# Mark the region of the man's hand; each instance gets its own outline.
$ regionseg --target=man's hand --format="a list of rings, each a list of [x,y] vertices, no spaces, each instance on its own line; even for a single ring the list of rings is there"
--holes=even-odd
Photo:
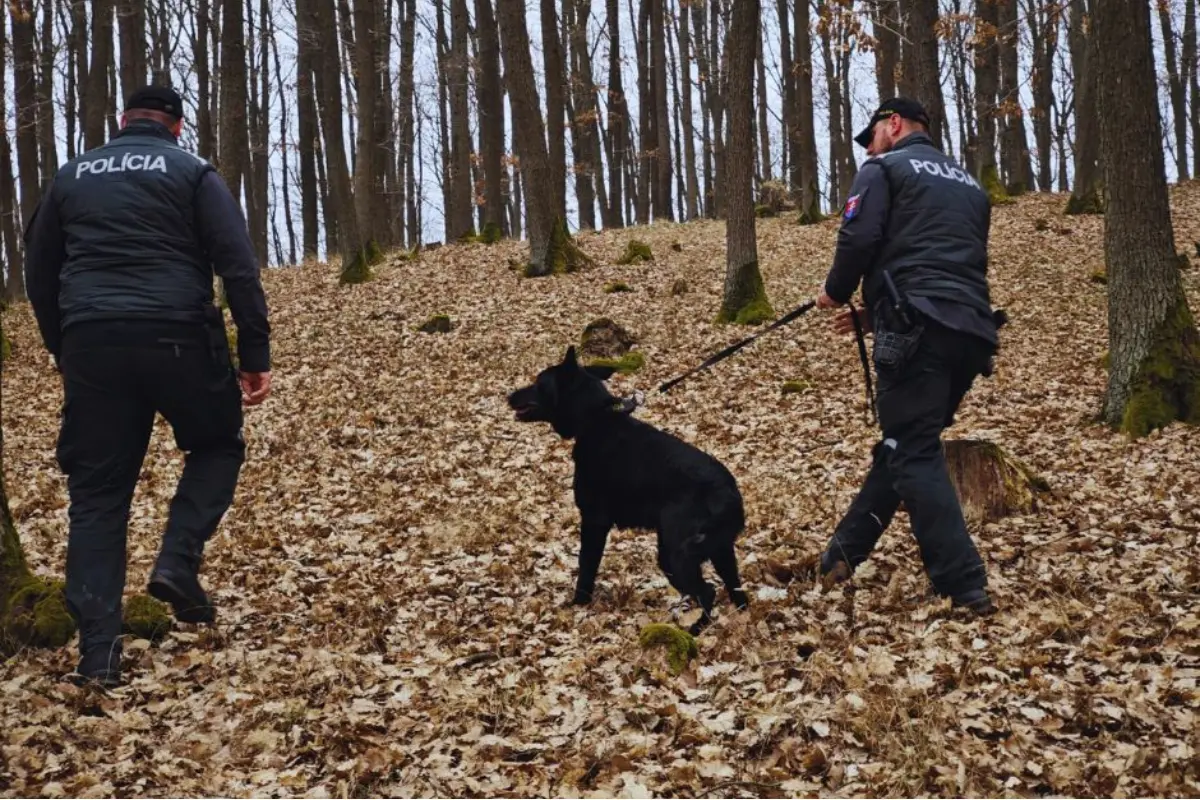
[[[817,307],[821,309],[831,309],[839,307],[845,304],[832,299],[823,289],[816,301]]]
[[[270,395],[271,383],[271,371],[257,373],[239,372],[239,380],[243,396],[243,406],[253,406],[261,403]]]
[[[854,327],[852,315],[854,311],[848,310],[836,316],[834,320],[834,329],[837,334],[854,334]],[[864,334],[871,333],[873,329],[871,316],[869,311],[864,308],[858,308],[857,312],[862,325]]]

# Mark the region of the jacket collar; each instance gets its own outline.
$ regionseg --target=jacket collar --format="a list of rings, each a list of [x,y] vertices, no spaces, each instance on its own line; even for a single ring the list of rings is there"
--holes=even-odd
[[[928,134],[920,131],[916,131],[904,137],[896,142],[892,149],[896,150],[918,144],[927,144],[933,147],[933,140]]]
[[[172,132],[165,126],[155,121],[143,119],[138,119],[131,121],[112,138],[117,139],[128,136],[151,136],[174,143],[178,141]]]

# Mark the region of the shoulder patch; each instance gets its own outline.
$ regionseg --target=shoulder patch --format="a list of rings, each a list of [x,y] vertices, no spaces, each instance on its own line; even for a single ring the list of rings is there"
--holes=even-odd
[[[843,216],[843,221],[848,221],[854,218],[859,212],[861,202],[862,194],[855,194],[848,198],[844,207]]]

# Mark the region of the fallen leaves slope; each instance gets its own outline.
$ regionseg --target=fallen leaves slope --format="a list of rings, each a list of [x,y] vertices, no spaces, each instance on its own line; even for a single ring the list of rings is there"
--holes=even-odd
[[[128,642],[130,685],[103,699],[61,683],[74,652],[23,652],[0,667],[0,790],[7,794],[437,795],[1197,794],[1197,636],[1200,433],[1178,426],[1133,444],[1093,424],[1104,382],[1105,320],[1101,219],[1061,217],[1062,197],[1029,197],[994,214],[993,298],[1011,314],[997,376],[977,383],[950,434],[997,441],[1049,479],[1056,495],[1036,513],[975,530],[1002,614],[974,623],[931,596],[903,514],[850,589],[823,594],[814,588],[812,560],[856,490],[872,446],[855,346],[828,333],[827,318],[813,313],[662,396],[651,390],[748,331],[713,325],[723,275],[724,227],[707,222],[580,235],[599,269],[567,277],[523,281],[511,267],[525,252],[518,243],[438,248],[416,262],[387,264],[373,283],[340,289],[332,267],[272,272],[266,279],[275,327],[276,395],[247,416],[248,459],[236,502],[208,550],[205,576],[222,608],[215,631],[182,628],[159,646]],[[660,653],[637,651],[638,629],[681,613],[678,597],[655,568],[652,535],[617,531],[610,539],[593,608],[568,609],[577,545],[568,448],[547,431],[513,423],[503,396],[561,353],[596,316],[609,316],[638,334],[647,367],[613,382],[616,392],[646,391],[641,415],[722,457],[742,483],[750,519],[739,552],[754,605],[745,615],[725,604],[693,667],[672,678]],[[61,393],[26,308],[5,318],[16,349],[5,387],[6,470],[22,535],[37,572],[62,573],[67,496],[53,456]],[[760,221],[760,261],[771,300],[780,313],[809,299],[820,285],[837,231],[833,223],[804,228],[781,219]],[[181,463],[166,425],[158,423],[129,526],[129,590],[144,585]],[[1173,188],[1177,242],[1200,241],[1200,187]],[[633,236],[651,244],[655,262],[622,267],[614,263]],[[418,334],[415,327],[437,312],[454,319],[450,334]],[[1191,302],[1200,309],[1197,273],[1184,274]],[[779,387],[794,378],[810,389],[784,397]],[[615,279],[634,291],[605,294]]]

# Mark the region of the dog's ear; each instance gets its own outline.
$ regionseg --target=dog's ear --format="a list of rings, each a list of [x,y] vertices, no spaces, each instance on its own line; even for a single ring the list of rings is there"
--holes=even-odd
[[[563,365],[573,367],[578,365],[575,348],[574,345],[570,345],[567,350],[564,358]]]
[[[615,367],[609,366],[596,366],[594,365],[585,367],[585,371],[589,374],[604,381],[611,377],[617,371]]]

